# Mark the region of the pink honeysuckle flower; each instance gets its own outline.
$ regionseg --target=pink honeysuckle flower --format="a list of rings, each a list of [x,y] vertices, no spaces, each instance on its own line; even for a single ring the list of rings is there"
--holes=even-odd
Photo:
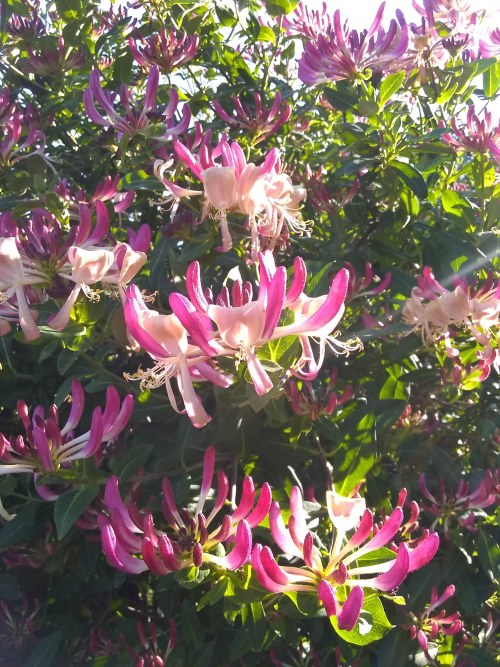
[[[294,380],[289,380],[285,387],[285,392],[294,412],[299,415],[308,416],[313,422],[321,417],[330,415],[346,402],[353,398],[354,394],[352,386],[349,384],[345,387],[344,391],[340,394],[335,391],[335,385],[337,377],[337,369],[334,368],[324,384],[321,394],[319,394],[310,381],[302,380],[298,383]]]
[[[67,49],[63,37],[59,36],[57,39],[57,46],[46,46],[36,54],[29,45],[26,48],[29,58],[23,61],[23,70],[44,76],[58,77],[71,70],[78,69],[85,67],[87,60],[85,53],[81,48],[76,49],[71,47]]]
[[[403,512],[400,507],[396,507],[381,528],[373,534],[374,523],[372,514],[365,506],[362,498],[344,498],[332,491],[327,501],[333,532],[329,549],[317,546],[312,533],[308,529],[300,488],[293,487],[290,497],[291,515],[286,528],[278,502],[272,502],[269,517],[272,539],[285,555],[305,561],[303,566],[283,566],[278,564],[269,548],[256,543],[252,553],[252,565],[261,584],[270,592],[279,593],[293,590],[317,595],[322,603],[328,616],[336,616],[339,628],[349,630],[354,628],[361,612],[366,588],[389,592],[398,587],[409,573],[427,564],[437,551],[439,539],[436,534],[427,535],[413,550],[404,543],[399,544],[395,557],[375,564],[370,559],[362,560],[366,556],[391,542],[403,522]],[[339,599],[341,586],[350,591],[344,600]],[[352,530],[356,531],[350,536],[346,535]]]
[[[84,91],[83,98],[85,110],[92,121],[104,127],[110,127],[117,131],[119,140],[123,136],[132,136],[138,133],[154,136],[155,141],[161,144],[187,131],[190,122],[191,114],[188,106],[184,105],[182,112],[182,119],[176,124],[174,118],[180,97],[175,89],[171,89],[169,102],[166,108],[158,116],[157,120],[150,120],[156,113],[156,98],[159,82],[159,67],[152,66],[147,82],[144,101],[140,113],[136,107],[134,97],[124,83],[121,87],[119,95],[121,105],[124,109],[124,115],[120,114],[115,108],[112,95],[106,90],[102,88],[98,70],[93,70],[89,78],[89,87]],[[165,126],[163,134],[158,135],[153,131],[159,122]],[[98,111],[96,104],[101,108],[102,112]]]
[[[254,145],[274,134],[282,126],[289,120],[291,113],[291,108],[289,104],[281,105],[281,94],[277,92],[269,109],[263,107],[261,97],[259,93],[255,91],[253,108],[249,105],[241,102],[240,98],[236,96],[232,98],[234,106],[234,113],[228,114],[216,99],[214,102],[214,108],[218,116],[223,120],[230,125],[235,125],[249,132],[252,136],[252,144]]]
[[[34,340],[40,336],[40,332],[35,322],[34,316],[30,309],[26,296],[25,288],[30,285],[37,284],[45,281],[46,277],[35,269],[26,267],[23,262],[14,237],[0,237],[0,301],[7,301],[14,296],[16,300],[15,308],[17,309],[20,326],[27,340]]]
[[[324,1],[321,6],[321,10],[314,10],[304,2],[299,2],[297,6],[293,12],[283,17],[282,27],[286,30],[287,35],[292,36],[296,35],[309,38],[313,40],[317,39],[320,34],[325,34],[332,29],[331,17],[327,12],[327,5]]]
[[[261,165],[248,163],[242,149],[236,142],[228,143],[225,136],[214,149],[209,150],[206,143],[202,144],[196,156],[186,145],[174,140],[173,147],[177,156],[204,185],[203,191],[184,188],[166,179],[165,171],[171,165],[160,160],[155,163],[155,174],[176,198],[204,195],[205,199],[202,214],[203,221],[213,209],[212,217],[220,221],[222,236],[222,251],[227,253],[232,247],[232,238],[227,217],[227,212],[235,212],[247,216],[251,235],[251,254],[252,262],[256,260],[259,247],[259,237],[266,246],[273,250],[284,225],[300,234],[307,230],[307,226],[300,218],[298,211],[299,204],[306,196],[306,189],[294,187],[289,176],[280,172],[279,154],[275,148],[270,151]]]
[[[381,24],[385,7],[385,1],[380,6],[370,28],[361,32],[350,30],[347,21],[342,25],[339,9],[335,11],[331,23],[326,32],[322,32],[304,45],[304,51],[298,63],[298,76],[305,84],[315,84],[338,80],[364,78],[366,70],[377,70],[385,73],[402,70],[401,60],[408,46],[408,28],[398,13],[398,21],[392,18],[388,31],[385,31]]]
[[[462,631],[463,628],[459,612],[455,612],[448,615],[445,610],[435,613],[436,608],[440,606],[454,595],[455,591],[455,587],[451,585],[445,589],[443,593],[439,596],[436,588],[432,587],[431,598],[429,604],[423,613],[418,616],[412,612],[403,612],[410,620],[410,624],[403,625],[404,628],[409,630],[411,639],[417,638],[420,647],[429,661],[434,661],[429,653],[429,640],[433,641],[440,636],[446,636],[455,635]]]
[[[127,395],[121,404],[117,390],[111,384],[107,390],[104,411],[97,407],[93,413],[90,430],[77,437],[74,432],[83,415],[85,400],[84,389],[78,380],[73,380],[71,392],[71,411],[65,424],[62,428],[59,423],[59,410],[52,404],[46,414],[43,406],[37,406],[33,411],[30,419],[28,407],[24,401],[19,401],[17,406],[20,418],[25,430],[25,436],[20,435],[7,438],[0,433],[0,474],[23,473],[35,473],[35,483],[39,474],[49,472],[57,474],[58,470],[66,468],[73,461],[94,456],[100,452],[103,444],[115,440],[127,425],[133,411],[133,396]],[[37,485],[37,489],[43,497],[44,488]]]
[[[484,110],[482,119],[475,114],[475,105],[470,105],[467,114],[466,125],[464,128],[460,128],[455,117],[452,118],[451,124],[453,129],[454,135],[447,133],[441,137],[443,141],[456,148],[483,155],[490,150],[493,156],[500,155],[500,123],[497,128],[492,129],[492,121],[491,112]]]
[[[196,55],[199,42],[199,35],[190,36],[184,31],[176,31],[173,26],[169,31],[164,27],[146,39],[137,32],[137,40],[129,36],[129,46],[135,60],[143,67],[148,68],[156,65],[163,73],[168,73],[192,60]]]
[[[500,503],[500,489],[499,472],[487,469],[484,477],[475,490],[471,491],[469,483],[463,479],[460,480],[455,492],[448,491],[442,478],[440,479],[438,491],[432,494],[427,485],[425,474],[421,475],[419,479],[419,488],[427,503],[421,506],[423,510],[431,513],[436,517],[431,527],[432,529],[442,527],[446,539],[450,539],[450,524],[454,520],[471,532],[476,532],[474,521],[477,513],[480,515],[482,510]]]
[[[4,125],[3,130],[3,139],[0,143],[0,162],[5,166],[11,166],[29,157],[36,155],[43,155],[45,150],[45,135],[36,125],[33,121],[28,119],[28,115],[22,111],[16,111]]]
[[[361,296],[370,296],[379,294],[387,288],[391,281],[391,272],[387,272],[383,279],[374,274],[373,268],[371,263],[367,261],[365,265],[365,271],[364,276],[358,276],[353,266],[348,262],[344,262],[345,267],[349,273],[348,301]],[[374,281],[376,283],[369,289],[368,289]]]
[[[482,39],[479,40],[479,53],[482,58],[497,57],[500,53],[500,28],[496,28],[489,34],[488,38],[484,40]]]
[[[130,379],[140,379],[142,387],[155,388],[165,384],[169,400],[174,410],[180,413],[185,411],[197,429],[205,426],[211,419],[204,409],[202,404],[193,387],[193,380],[205,379],[223,387],[228,386],[232,381],[207,363],[218,352],[209,335],[210,327],[206,327],[206,321],[198,321],[199,335],[196,340],[201,343],[201,347],[188,341],[188,333],[176,314],[162,315],[147,308],[137,287],[133,285],[127,289],[124,313],[127,329],[133,337],[155,361],[155,367],[146,371],[139,369],[135,375],[126,376]],[[174,376],[184,405],[184,410],[179,409],[171,384]]]
[[[105,493],[105,503],[108,513],[100,518],[103,551],[113,566],[128,573],[139,573],[149,569],[155,574],[162,575],[194,566],[199,567],[203,564],[210,564],[230,570],[236,570],[249,560],[251,549],[251,529],[260,524],[267,515],[271,501],[271,489],[267,483],[263,485],[258,500],[252,478],[244,477],[240,504],[230,513],[225,514],[216,527],[210,526],[226,503],[229,490],[229,481],[222,471],[218,472],[215,502],[210,512],[203,512],[212,484],[215,460],[215,449],[210,447],[205,451],[202,482],[198,502],[194,512],[178,509],[168,477],[163,479],[163,514],[167,523],[164,530],[156,528],[152,515],[139,512],[135,506],[124,504],[119,493],[117,477],[113,477],[108,480]],[[233,548],[226,556],[217,555],[212,551],[230,539],[234,541]]]
[[[473,9],[472,4],[467,0],[425,0],[422,6],[413,0],[413,8],[422,16],[426,17],[431,11],[434,20],[444,25],[453,33],[462,33],[465,31],[470,30],[476,25],[478,17],[478,11]]]
[[[43,22],[35,11],[29,19],[19,15],[13,15],[9,22],[8,29],[10,34],[21,38],[27,42],[36,42],[41,37],[47,33]]]

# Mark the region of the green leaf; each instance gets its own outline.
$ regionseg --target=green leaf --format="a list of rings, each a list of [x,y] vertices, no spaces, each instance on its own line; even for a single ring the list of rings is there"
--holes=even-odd
[[[326,88],[322,91],[324,96],[334,109],[343,112],[354,110],[358,102],[358,97],[352,94],[342,91]]]
[[[386,635],[381,641],[377,650],[377,667],[407,667],[408,664],[407,659],[408,659],[409,643],[407,633],[398,628]]]
[[[4,525],[0,533],[0,549],[14,544],[25,542],[30,538],[35,519],[37,512],[37,504],[30,504],[19,511],[13,519]]]
[[[500,547],[496,541],[482,528],[478,528],[478,530],[474,537],[474,541],[476,545],[480,562],[484,572],[496,584],[500,578]]]
[[[275,17],[288,14],[294,10],[298,4],[299,0],[267,0],[266,4],[266,8],[267,12],[270,16]]]
[[[113,459],[110,463],[110,470],[119,477],[119,481],[122,483],[126,482],[136,471],[144,465],[155,446],[151,444],[141,444],[138,446],[133,448],[124,456]]]
[[[330,621],[335,630],[343,640],[351,644],[362,646],[369,644],[385,636],[393,627],[387,618],[384,608],[377,595],[370,595],[364,602],[361,617],[354,629],[350,631],[339,630],[336,616],[330,617]],[[370,629],[366,632],[369,623]],[[362,622],[366,619],[365,623]]]
[[[441,197],[443,208],[447,213],[460,216],[463,208],[470,208],[469,202],[464,199],[459,193],[453,190],[446,190],[442,192]]]
[[[426,198],[428,194],[428,190],[427,185],[421,173],[414,167],[408,163],[397,160],[393,160],[388,164],[387,168],[395,173],[414,193],[414,194],[422,199]]]
[[[79,354],[73,350],[67,348],[63,348],[60,352],[57,358],[57,369],[60,375],[64,376],[71,366],[78,360]]]
[[[384,79],[382,81],[380,85],[380,105],[384,105],[394,94],[398,92],[402,85],[405,78],[405,72],[396,72],[398,73],[391,74]]]
[[[63,539],[75,522],[94,499],[97,495],[99,491],[99,485],[93,484],[82,488],[72,489],[60,496],[56,501],[54,507],[54,520],[56,527],[58,538]]]
[[[188,645],[195,649],[201,647],[203,642],[203,630],[195,610],[193,606],[189,600],[185,599],[183,602],[181,611],[182,629],[182,636]]]
[[[491,98],[495,95],[500,87],[500,62],[494,62],[483,74],[483,90],[486,97]]]
[[[36,646],[25,662],[24,662],[22,667],[51,667],[62,639],[63,633],[59,630],[43,638]]]
[[[276,36],[274,32],[271,27],[265,26],[261,26],[257,38],[257,42],[270,42],[274,44],[276,43]]]

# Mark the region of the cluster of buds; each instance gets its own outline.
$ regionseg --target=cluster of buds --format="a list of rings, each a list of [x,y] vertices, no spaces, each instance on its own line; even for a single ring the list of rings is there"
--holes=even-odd
[[[148,68],[156,65],[164,73],[170,73],[175,69],[191,61],[196,55],[199,42],[199,35],[190,36],[184,31],[177,32],[173,26],[169,31],[163,27],[159,32],[152,35],[147,39],[139,35],[138,38],[140,45],[133,37],[129,37],[129,46],[133,56],[141,67]]]
[[[240,502],[231,513],[225,514],[214,528],[212,524],[228,500],[229,482],[227,476],[220,470],[217,476],[217,492],[214,504],[209,513],[203,511],[211,488],[214,473],[215,451],[212,446],[205,451],[202,481],[199,498],[194,513],[185,508],[178,509],[168,477],[163,480],[163,500],[162,509],[166,524],[163,530],[156,528],[152,514],[140,512],[134,503],[124,504],[119,493],[117,477],[112,477],[107,482],[104,501],[107,514],[102,514],[99,519],[103,550],[110,564],[123,571],[136,574],[149,570],[155,574],[162,575],[205,564],[233,571],[239,568],[249,560],[252,542],[251,529],[260,524],[268,513],[271,501],[271,489],[267,483],[263,485],[257,502],[255,488],[251,477],[244,477]],[[230,552],[224,555],[224,546],[231,542],[235,542]]]
[[[35,632],[37,628],[37,616],[40,610],[40,604],[37,598],[30,600],[24,598],[20,601],[8,604],[4,600],[0,601],[0,639],[3,647],[12,647],[15,651],[31,649],[36,642]],[[2,651],[2,657],[7,655]]]
[[[8,167],[34,155],[42,155],[45,150],[45,136],[39,125],[39,119],[33,108],[29,106],[24,109],[19,109],[16,104],[11,102],[9,88],[2,88],[0,92],[0,130],[2,137],[0,144],[0,166]]]
[[[216,298],[201,286],[199,263],[194,262],[188,267],[186,284],[189,299],[178,293],[172,293],[168,298],[173,314],[163,315],[147,308],[138,289],[133,285],[128,288],[125,309],[125,321],[131,336],[145,349],[155,362],[155,367],[146,371],[140,369],[132,379],[140,379],[144,388],[154,388],[165,384],[172,407],[179,412],[170,381],[174,376],[187,413],[195,427],[204,427],[210,419],[193,387],[193,380],[204,379],[222,387],[232,384],[232,377],[220,372],[213,363],[218,356],[234,359],[237,364],[244,361],[257,395],[265,395],[274,385],[256,351],[268,343],[288,337],[298,338],[302,351],[296,362],[289,369],[282,369],[285,375],[291,373],[306,380],[314,379],[322,366],[327,346],[342,354],[359,348],[359,341],[339,342],[334,331],[343,314],[348,274],[344,268],[334,277],[328,295],[312,298],[304,293],[307,271],[302,258],[295,259],[293,279],[288,290],[285,267],[276,267],[270,251],[259,255],[259,286],[257,300],[253,300],[253,289],[251,283],[235,280],[230,291],[226,286]],[[320,348],[316,356],[312,344],[313,339]],[[280,325],[283,316],[290,324]]]
[[[39,475],[48,473],[58,476],[64,481],[64,473],[74,461],[91,457],[101,454],[103,445],[116,439],[125,428],[131,416],[133,408],[133,397],[127,394],[122,403],[116,389],[110,385],[107,390],[104,410],[96,406],[93,412],[90,429],[81,435],[76,435],[75,430],[82,418],[85,405],[85,393],[79,380],[73,380],[72,384],[70,413],[64,426],[60,425],[58,408],[52,404],[46,413],[41,404],[33,409],[30,417],[28,406],[24,401],[19,401],[17,405],[18,412],[26,434],[8,437],[0,433],[0,474],[32,473],[38,493],[47,500],[55,500],[59,496],[43,485],[38,483]]]
[[[284,555],[304,562],[303,566],[279,565],[269,548],[256,543],[252,552],[252,565],[262,586],[273,593],[295,591],[312,594],[318,597],[329,617],[335,617],[339,629],[352,630],[359,620],[363,605],[365,588],[383,592],[390,592],[397,588],[409,573],[419,569],[428,563],[436,553],[439,543],[438,534],[425,532],[411,549],[404,540],[396,547],[391,543],[402,526],[404,517],[402,508],[397,506],[380,527],[376,526],[372,514],[361,497],[342,497],[333,490],[327,492],[327,510],[333,530],[328,548],[308,529],[306,513],[303,506],[302,495],[298,487],[293,487],[290,498],[291,514],[286,528],[279,504],[272,502],[269,517],[272,538]],[[369,555],[387,545],[391,546],[394,557],[374,560]]]
[[[345,79],[355,79],[363,78],[374,70],[386,73],[403,68],[402,62],[409,43],[408,28],[398,12],[398,20],[392,19],[387,32],[381,25],[386,3],[382,3],[370,28],[361,32],[350,30],[347,21],[342,25],[340,10],[336,10],[326,29],[304,44],[304,51],[298,63],[298,76],[305,84],[314,84]],[[326,23],[326,19],[323,15],[321,23]]]
[[[492,125],[491,112],[485,110],[482,119],[475,114],[475,105],[470,105],[467,114],[466,125],[464,128],[460,128],[455,117],[452,118],[451,123],[455,137],[451,133],[447,133],[442,136],[442,140],[454,147],[460,149],[464,149],[469,152],[485,155],[489,151],[500,164],[500,125],[493,129]]]
[[[306,196],[306,189],[294,187],[289,176],[281,172],[279,154],[275,148],[270,151],[261,166],[247,161],[243,151],[237,142],[228,143],[225,137],[212,149],[203,141],[198,154],[193,154],[190,149],[179,141],[172,143],[177,156],[203,184],[204,191],[186,189],[166,179],[165,172],[172,162],[155,162],[155,174],[176,198],[204,195],[205,199],[201,219],[205,219],[212,210],[211,217],[220,222],[222,237],[222,252],[230,251],[233,243],[227,216],[228,211],[247,215],[251,236],[251,259],[255,262],[260,247],[273,250],[284,229],[288,228],[300,234],[307,232],[307,225],[302,221],[298,212],[298,206]],[[220,158],[220,164],[214,161]]]
[[[63,37],[57,37],[57,46],[47,46],[37,54],[27,45],[27,50],[29,57],[23,64],[24,69],[35,74],[43,76],[58,77],[71,70],[83,68],[87,61],[84,51],[80,48],[76,50],[66,47]]]
[[[335,389],[338,372],[336,368],[333,368],[329,376],[324,384],[320,396],[314,387],[312,382],[305,380],[294,381],[289,379],[285,387],[285,393],[289,401],[294,412],[300,416],[307,416],[311,421],[315,421],[321,417],[333,414],[338,408],[353,398],[354,394],[352,386],[348,384],[340,395]]]
[[[363,296],[372,296],[377,295],[384,291],[389,286],[392,276],[388,271],[382,279],[374,273],[372,264],[367,261],[365,265],[365,271],[364,276],[357,275],[356,271],[352,264],[348,262],[344,262],[345,267],[349,273],[349,280],[347,296],[348,301]]]
[[[7,568],[13,568],[20,567],[32,569],[36,569],[44,567],[52,560],[57,549],[57,541],[54,534],[54,525],[48,521],[46,525],[46,530],[41,538],[36,545],[32,546],[21,545],[14,545],[5,550],[1,557],[4,564]]]
[[[252,146],[275,134],[279,128],[283,126],[289,119],[291,114],[291,106],[286,103],[281,105],[281,94],[277,92],[269,109],[263,107],[260,93],[254,92],[254,103],[253,107],[247,104],[242,103],[239,97],[236,96],[232,98],[234,106],[234,113],[231,115],[226,112],[217,100],[214,101],[214,108],[218,116],[223,120],[230,125],[238,127],[250,133],[252,137]]]
[[[134,200],[136,193],[133,189],[125,192],[119,192],[119,186],[121,178],[120,174],[117,174],[113,177],[109,175],[97,184],[93,194],[89,195],[85,190],[81,189],[76,190],[70,186],[68,179],[63,178],[53,187],[53,192],[61,198],[70,211],[70,217],[79,217],[79,205],[83,203],[90,207],[94,207],[98,200],[102,202],[110,201],[113,205],[114,211],[119,214],[127,210]],[[132,231],[130,228],[128,231],[129,237]],[[140,231],[141,235],[146,232]],[[141,230],[146,229],[143,226]]]
[[[429,652],[429,641],[433,641],[442,636],[450,636],[458,634],[462,629],[462,623],[460,619],[460,613],[456,612],[449,614],[444,610],[435,613],[435,610],[455,594],[455,587],[451,585],[446,588],[444,592],[440,595],[435,587],[432,588],[430,603],[419,617],[411,612],[406,614],[410,620],[410,624],[405,624],[403,627],[409,631],[411,639],[417,639],[421,649],[428,660],[433,664],[433,660]]]
[[[104,245],[104,239],[109,230],[109,216],[105,206],[100,199],[95,201],[96,223],[93,228],[91,208],[85,204],[79,204],[79,224],[72,226],[67,234],[53,215],[42,209],[35,209],[31,218],[21,229],[12,223],[12,216],[3,216],[0,226],[0,295],[2,299],[0,310],[0,333],[5,334],[10,328],[12,321],[18,321],[27,340],[33,340],[41,335],[35,320],[37,314],[29,306],[44,302],[50,297],[66,299],[59,312],[48,319],[52,328],[62,330],[68,325],[72,308],[81,292],[93,300],[99,300],[99,293],[90,288],[97,283],[114,286],[124,302],[124,287],[137,273],[146,261],[145,251],[149,248],[151,233],[147,224],[129,235],[129,243],[117,243],[113,240],[111,245]]]
[[[403,308],[402,314],[405,322],[412,327],[411,332],[421,331],[423,341],[426,345],[443,339],[447,356],[455,360],[459,355],[459,350],[453,347],[451,337],[455,343],[460,339],[460,330],[466,330],[479,347],[477,352],[479,377],[480,382],[488,377],[491,367],[499,357],[498,343],[497,339],[500,309],[500,284],[495,287],[491,274],[479,289],[476,278],[470,285],[464,277],[455,277],[453,291],[449,291],[436,280],[429,267],[424,267],[422,276],[417,279],[418,285],[412,289],[412,294]]]
[[[145,632],[144,623],[137,622],[137,636],[143,648],[139,653],[127,643],[124,636],[120,635],[119,642],[114,641],[105,635],[101,628],[92,628],[88,643],[88,649],[93,656],[100,657],[107,657],[117,656],[124,651],[132,657],[134,667],[166,667],[169,656],[177,644],[177,626],[172,618],[170,624],[168,640],[166,649],[162,650],[159,645],[156,625],[152,622],[148,623],[148,637]]]
[[[99,70],[93,70],[89,78],[89,87],[84,91],[83,98],[84,107],[90,119],[95,123],[106,128],[111,128],[116,132],[119,142],[123,136],[130,137],[140,135],[146,136],[160,146],[175,137],[184,133],[188,129],[191,118],[191,113],[187,104],[182,107],[181,118],[177,123],[174,117],[179,103],[179,95],[176,89],[171,89],[169,103],[163,111],[157,110],[156,101],[159,82],[159,68],[155,65],[151,69],[146,85],[145,95],[142,107],[138,107],[134,95],[124,83],[120,86],[119,99],[122,110],[118,112],[115,107],[114,96],[101,86]],[[103,111],[98,111],[97,104]]]
[[[45,26],[35,10],[31,17],[27,18],[19,15],[13,15],[9,23],[8,30],[10,34],[21,39],[26,42],[34,42],[46,33]]]
[[[422,506],[423,510],[433,514],[435,518],[432,524],[432,529],[442,525],[445,538],[450,540],[450,521],[454,520],[471,533],[476,531],[475,520],[478,513],[487,508],[500,503],[500,470],[492,471],[487,469],[483,478],[475,490],[471,491],[470,486],[466,480],[460,479],[456,491],[452,492],[447,491],[443,478],[440,479],[438,491],[432,494],[427,485],[425,474],[421,475],[419,479],[419,487],[422,495],[427,502]]]

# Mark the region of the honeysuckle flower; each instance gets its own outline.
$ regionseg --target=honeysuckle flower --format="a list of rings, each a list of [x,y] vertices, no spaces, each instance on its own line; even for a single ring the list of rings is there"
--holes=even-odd
[[[215,111],[220,118],[230,125],[235,125],[249,132],[252,136],[252,144],[256,144],[274,134],[283,125],[287,122],[291,114],[291,106],[286,103],[281,105],[281,94],[276,92],[273,102],[269,109],[263,107],[260,93],[254,92],[254,104],[252,108],[249,104],[242,103],[239,97],[235,96],[232,99],[234,106],[234,113],[228,114],[216,99],[213,104]]]
[[[11,17],[8,27],[8,30],[10,34],[20,38],[27,42],[35,42],[46,33],[45,25],[36,12],[31,17],[27,18],[16,14]]]
[[[271,503],[269,519],[273,540],[285,555],[304,561],[304,566],[279,565],[269,548],[256,543],[252,552],[252,564],[262,585],[273,593],[300,591],[318,596],[328,616],[336,616],[339,629],[349,630],[354,628],[361,612],[366,588],[389,592],[398,587],[409,573],[421,568],[432,559],[439,545],[438,534],[427,535],[413,550],[402,542],[393,557],[375,564],[362,558],[392,542],[403,521],[403,512],[400,506],[395,508],[382,526],[374,533],[373,515],[366,507],[363,498],[344,498],[332,490],[327,497],[328,512],[333,529],[332,537],[328,549],[319,543],[308,529],[300,488],[293,487],[290,497],[290,508],[291,514],[286,528],[278,502]],[[356,531],[349,538],[347,534],[352,530]]]
[[[492,119],[491,112],[484,110],[482,120],[475,112],[475,105],[470,105],[468,109],[466,123],[465,127],[460,128],[455,117],[452,118],[451,123],[454,134],[448,133],[442,135],[441,139],[450,145],[454,147],[483,155],[490,150],[494,157],[497,152],[500,156],[500,123],[497,128],[492,128]]]
[[[387,33],[381,24],[385,7],[384,1],[380,6],[370,28],[361,32],[350,30],[347,21],[342,24],[339,10],[335,11],[331,25],[325,33],[321,33],[304,45],[304,51],[298,63],[298,75],[301,81],[308,84],[314,84],[345,79],[356,79],[364,76],[367,69],[388,72],[401,69],[400,59],[405,53],[408,46],[408,28],[398,14],[398,20],[392,19]]]
[[[479,39],[479,53],[482,58],[497,57],[500,53],[500,28],[496,28],[488,35],[487,39]]]
[[[45,135],[33,122],[27,123],[26,114],[21,111],[16,111],[4,125],[3,129],[4,137],[0,144],[0,162],[5,166],[11,166],[22,160],[35,155],[43,155],[45,148]]]
[[[500,485],[498,472],[487,469],[484,477],[479,483],[476,489],[472,492],[468,482],[462,478],[458,483],[456,491],[452,492],[447,490],[443,479],[440,477],[438,491],[432,493],[428,487],[425,474],[421,474],[419,481],[419,488],[427,503],[422,505],[423,510],[431,513],[436,517],[431,525],[432,529],[442,526],[445,538],[450,540],[450,522],[454,520],[471,532],[475,532],[476,528],[474,522],[476,515],[482,513],[479,511],[500,503]]]
[[[169,102],[167,106],[158,116],[158,120],[151,120],[154,111],[156,114],[156,98],[159,82],[159,67],[152,66],[147,82],[144,101],[141,110],[138,111],[133,95],[124,83],[120,88],[119,99],[124,111],[120,113],[116,110],[112,95],[102,87],[98,70],[92,70],[89,79],[89,87],[84,91],[83,98],[84,107],[90,119],[94,122],[104,127],[110,127],[117,131],[118,140],[124,135],[129,137],[139,133],[154,136],[155,142],[162,143],[186,131],[189,126],[191,115],[188,105],[183,106],[181,120],[176,124],[174,117],[178,106],[179,96],[175,89],[171,89]],[[154,128],[160,121],[165,127],[162,134],[154,135]],[[101,108],[102,112],[98,111],[97,105]]]
[[[224,137],[213,150],[209,151],[205,142],[196,156],[180,141],[174,141],[173,148],[179,158],[203,184],[204,188],[203,192],[184,188],[166,179],[165,172],[170,165],[161,161],[155,162],[155,174],[176,198],[205,195],[205,200],[202,213],[202,221],[213,210],[212,217],[221,223],[222,251],[227,253],[232,247],[232,238],[227,217],[227,212],[235,212],[247,216],[251,234],[251,260],[256,261],[259,245],[259,235],[262,244],[272,250],[282,231],[284,225],[300,234],[307,230],[307,226],[300,218],[298,211],[299,204],[306,196],[306,190],[294,187],[289,176],[280,172],[279,154],[275,148],[270,151],[261,165],[248,163],[240,146],[236,142],[228,143]]]
[[[57,40],[57,46],[47,46],[36,54],[30,46],[25,47],[30,57],[22,63],[25,70],[42,76],[59,76],[72,69],[82,69],[85,65],[87,60],[84,52],[81,48],[75,49],[72,47],[67,48],[61,35]]]
[[[296,414],[309,417],[313,422],[321,417],[329,415],[336,411],[339,407],[351,399],[354,395],[352,386],[349,383],[341,394],[334,390],[337,377],[337,369],[334,368],[324,384],[320,394],[310,381],[302,380],[298,382],[292,379],[288,381],[285,387],[285,392],[293,410]]]
[[[294,11],[283,17],[282,25],[288,36],[296,35],[306,37],[314,40],[321,34],[327,33],[331,28],[331,18],[327,11],[327,3],[323,2],[320,10],[313,9],[304,2],[299,2]]]
[[[24,266],[14,237],[0,238],[0,301],[6,301],[15,295],[16,302],[14,308],[18,310],[19,323],[27,340],[34,340],[40,336],[40,332],[35,322],[34,314],[30,310],[25,291],[26,286],[39,283],[46,277],[35,269],[28,269]]]
[[[470,285],[465,278],[454,278],[455,287],[453,291],[449,291],[436,280],[428,267],[424,267],[422,276],[417,279],[418,285],[412,289],[412,296],[407,300],[402,312],[404,321],[411,326],[414,332],[421,331],[423,341],[428,344],[442,338],[445,343],[447,355],[451,358],[457,358],[460,352],[452,346],[451,337],[456,341],[459,333],[458,328],[464,329],[470,333],[480,346],[479,357],[482,370],[481,381],[488,376],[490,367],[496,359],[495,336],[497,336],[500,311],[500,285],[494,286],[492,274],[479,289],[475,278]]]
[[[412,612],[410,613],[404,612],[410,619],[411,625],[403,625],[404,628],[409,630],[411,639],[417,639],[420,646],[428,660],[432,661],[429,651],[429,640],[433,641],[442,635],[448,636],[458,634],[462,629],[462,625],[459,612],[455,612],[448,615],[444,609],[434,614],[436,609],[453,596],[455,592],[455,586],[449,585],[440,596],[436,587],[432,587],[431,598],[429,604],[423,613],[418,616]]]
[[[391,281],[391,272],[387,272],[383,278],[381,278],[375,274],[371,263],[367,261],[365,264],[365,271],[364,276],[357,275],[356,271],[352,264],[348,262],[344,262],[345,267],[349,273],[348,300],[363,296],[370,296],[379,294],[387,288]],[[375,284],[368,290],[374,281]]]
[[[184,31],[178,31],[173,27],[168,30],[164,27],[146,39],[137,32],[137,40],[129,36],[129,46],[135,60],[143,67],[155,65],[163,72],[168,73],[192,60],[196,55],[199,42],[199,35],[190,36]]]
[[[58,470],[66,468],[73,461],[93,456],[99,453],[103,444],[115,440],[127,425],[133,411],[133,397],[127,394],[122,403],[116,389],[110,385],[107,390],[104,411],[97,407],[93,412],[90,429],[77,437],[74,431],[81,420],[85,405],[84,389],[78,380],[73,380],[71,387],[71,410],[65,425],[60,425],[58,408],[52,404],[46,413],[42,405],[35,407],[30,416],[28,407],[24,401],[19,401],[17,405],[19,415],[25,431],[25,436],[20,435],[7,438],[0,433],[0,474],[25,473],[35,473],[35,483],[39,474],[49,472],[57,474]],[[43,492],[42,488],[37,486],[38,491]]]
[[[197,339],[201,346],[190,343],[187,332],[181,321],[175,314],[163,315],[147,308],[140,291],[132,284],[127,290],[124,311],[126,325],[132,336],[155,361],[155,367],[146,371],[139,369],[135,375],[126,376],[130,379],[139,379],[144,388],[154,388],[165,385],[168,397],[173,409],[180,413],[185,411],[195,426],[200,428],[206,425],[211,419],[204,409],[202,404],[193,387],[193,380],[205,379],[224,388],[231,383],[230,378],[213,368],[207,361],[217,353],[218,348],[214,347],[205,321],[195,323],[200,333]],[[174,376],[184,405],[184,411],[178,408],[176,398],[171,385],[171,380]]]
[[[412,6],[418,13],[425,17],[431,12],[435,21],[437,21],[447,27],[452,33],[457,32],[461,33],[465,31],[470,30],[476,25],[478,17],[478,11],[473,9],[472,4],[467,0],[425,0],[422,7],[414,0]]]
[[[178,509],[168,477],[163,479],[163,513],[166,523],[164,530],[156,528],[151,514],[143,514],[130,504],[126,506],[120,497],[117,478],[113,477],[108,480],[105,493],[105,503],[108,514],[101,516],[100,521],[103,551],[112,566],[129,573],[140,573],[148,569],[155,574],[162,575],[194,566],[199,568],[203,564],[211,564],[229,570],[236,570],[249,560],[251,549],[251,529],[259,524],[268,513],[271,500],[271,491],[268,484],[263,485],[257,502],[255,488],[251,477],[244,477],[241,501],[233,512],[225,514],[217,523],[217,528],[211,525],[226,503],[229,490],[229,481],[223,472],[219,471],[217,477],[217,493],[213,507],[209,513],[203,511],[212,485],[215,461],[215,451],[212,446],[205,451],[202,481],[196,509],[191,513],[186,509]],[[230,538],[235,540],[232,550],[224,556],[212,553]]]
[[[166,649],[164,651],[159,648],[155,624],[151,622],[148,625],[149,637],[147,637],[142,623],[137,622],[137,634],[144,648],[140,655],[125,643],[122,638],[123,647],[128,654],[135,660],[134,667],[166,667],[169,655],[175,647],[177,642],[177,628],[174,620],[170,618],[170,628],[168,641]]]

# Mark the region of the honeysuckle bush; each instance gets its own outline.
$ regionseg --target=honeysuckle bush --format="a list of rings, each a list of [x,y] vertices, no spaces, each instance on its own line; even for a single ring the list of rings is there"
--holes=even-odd
[[[404,1],[392,17],[381,4],[362,30],[351,29],[339,9],[287,0],[232,2],[141,0],[107,8],[88,0],[7,0],[1,3],[0,174],[0,664],[23,666],[325,665],[367,667],[443,665],[486,667],[500,660],[498,637],[499,364],[500,30],[480,3],[446,0]]]

